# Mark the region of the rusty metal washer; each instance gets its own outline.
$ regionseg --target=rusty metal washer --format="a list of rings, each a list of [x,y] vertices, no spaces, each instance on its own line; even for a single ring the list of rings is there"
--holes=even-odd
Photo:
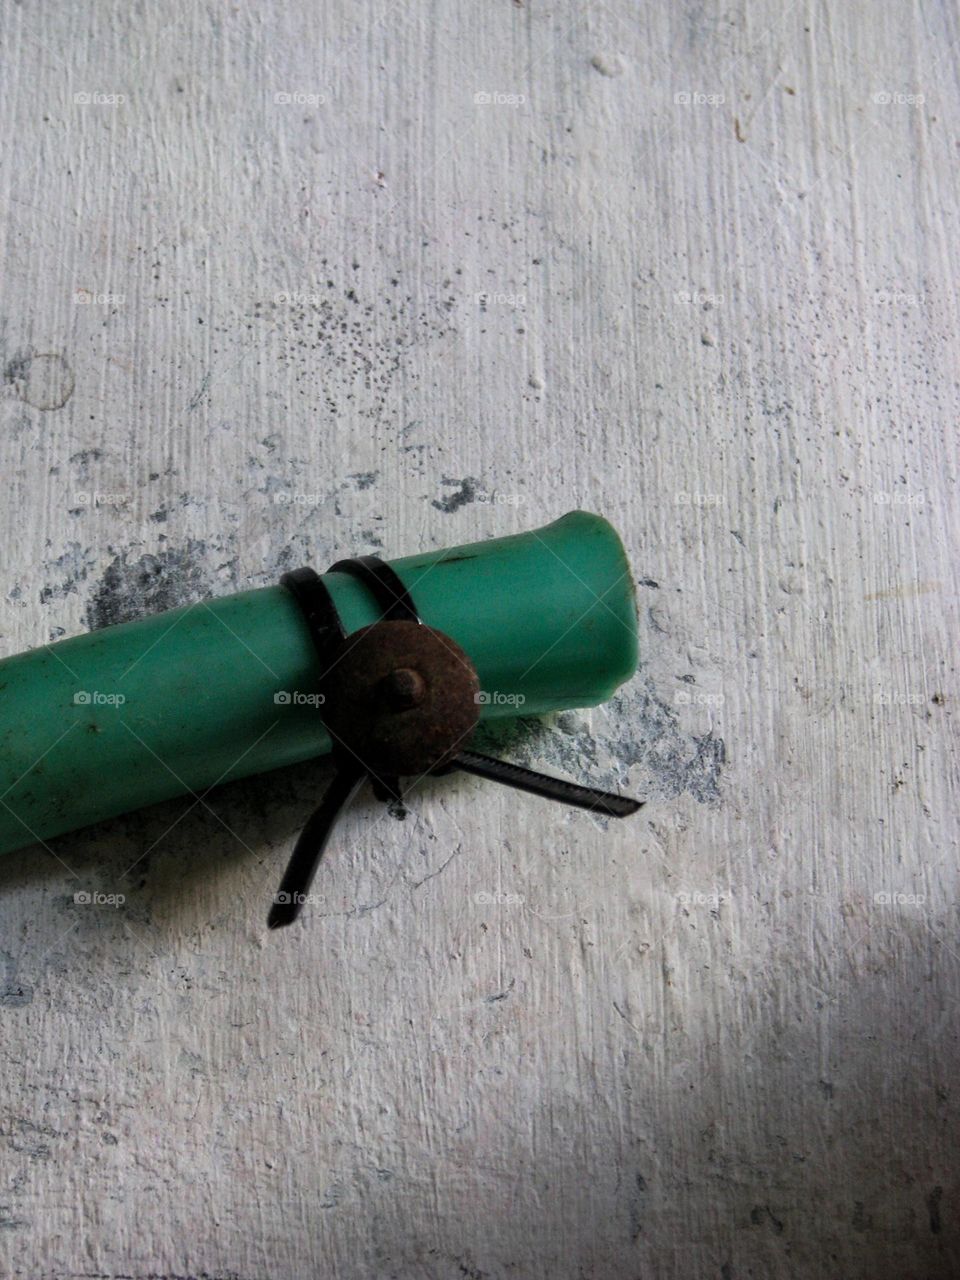
[[[447,634],[415,621],[380,621],[350,634],[332,650],[323,687],[323,718],[339,754],[360,762],[370,773],[381,777],[421,775],[448,764],[469,738],[479,719],[479,679],[470,658]]]

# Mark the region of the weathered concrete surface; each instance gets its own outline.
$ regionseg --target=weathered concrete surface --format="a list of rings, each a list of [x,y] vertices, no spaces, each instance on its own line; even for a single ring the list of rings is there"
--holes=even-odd
[[[147,812],[5,859],[0,876],[0,1275],[81,1278],[522,1277],[953,1277],[960,1273],[957,1213],[957,386],[957,16],[952,7],[813,3],[420,4],[44,6],[8,1],[0,10],[1,475],[0,652],[273,579],[285,567],[361,551],[409,552],[533,526],[577,506],[603,511],[623,530],[637,576],[644,661],[639,677],[607,708],[516,727],[500,745],[520,758],[648,794],[653,802],[633,824],[608,824],[459,778],[423,788],[403,822],[368,805],[352,816],[316,887],[326,901],[286,935],[266,937],[265,912],[291,841],[329,775],[322,763]],[[126,896],[122,907],[75,905],[81,891]]]

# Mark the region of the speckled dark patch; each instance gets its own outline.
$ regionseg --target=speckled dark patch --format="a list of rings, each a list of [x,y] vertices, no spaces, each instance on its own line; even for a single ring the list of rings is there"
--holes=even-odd
[[[66,550],[59,556],[42,564],[42,576],[44,583],[39,592],[40,603],[46,603],[63,598],[76,592],[94,566],[95,558],[92,549],[76,541],[70,543]]]
[[[213,596],[210,575],[204,560],[206,545],[200,541],[190,540],[183,549],[166,548],[157,554],[148,554],[131,561],[126,552],[117,556],[107,568],[86,610],[87,625],[92,630],[133,620]]]
[[[342,421],[347,405],[356,415],[377,420],[397,418],[399,398],[392,393],[394,382],[410,350],[419,343],[444,338],[453,332],[449,315],[459,299],[450,281],[444,281],[444,291],[422,302],[404,290],[399,280],[385,293],[366,292],[360,275],[345,280],[339,266],[322,259],[313,264],[319,275],[330,274],[312,287],[310,293],[282,294],[254,304],[249,327],[267,327],[270,357],[291,370],[294,392],[315,413],[323,406],[333,422]]]
[[[466,477],[460,480],[444,477],[442,483],[446,486],[459,486],[455,492],[441,499],[432,501],[433,507],[447,514],[453,514],[462,507],[475,502],[480,482],[476,478]]]

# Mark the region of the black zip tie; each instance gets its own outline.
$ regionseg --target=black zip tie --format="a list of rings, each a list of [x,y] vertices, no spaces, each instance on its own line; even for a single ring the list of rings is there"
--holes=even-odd
[[[455,758],[454,765],[464,771],[486,779],[502,783],[522,791],[582,808],[599,812],[605,816],[622,817],[630,816],[641,808],[644,802],[559,778],[549,776],[520,765],[470,751],[461,751]]]
[[[465,715],[464,698],[477,687],[476,674],[469,659],[450,638],[424,625],[407,588],[393,568],[373,555],[337,561],[328,571],[350,575],[366,586],[382,611],[380,621],[348,637],[335,604],[320,576],[309,567],[285,573],[281,579],[301,609],[322,664],[321,682],[328,678],[336,665],[336,652],[349,642],[351,649],[363,642],[366,632],[382,636],[379,627],[396,627],[401,650],[419,652],[425,664],[446,662],[447,679],[452,680],[451,720],[458,725]],[[330,727],[322,704],[321,717],[332,739],[336,772],[318,808],[308,820],[298,838],[268,917],[268,926],[274,930],[294,922],[308,899],[311,884],[339,817],[354,799],[365,779],[370,778],[377,799],[403,801],[400,779],[403,761],[393,753],[389,769],[371,767]],[[433,762],[419,773],[445,774],[458,769],[529,793],[611,817],[626,817],[636,812],[645,802],[559,778],[468,750],[457,750],[460,740],[473,732],[479,712],[465,730],[444,745],[445,722],[426,719],[431,753],[436,739],[438,753],[425,757]],[[417,670],[401,666],[388,672],[374,690],[360,689],[369,706],[382,696],[388,700],[388,712],[415,709],[424,693],[424,680]],[[382,662],[393,646],[393,640],[370,652]],[[408,628],[422,640],[419,650],[401,629]],[[436,713],[432,702],[426,714]],[[446,706],[441,696],[441,712]]]
[[[328,573],[340,572],[355,577],[367,587],[383,611],[380,621],[413,621],[420,624],[421,619],[407,589],[393,568],[374,555],[340,560],[329,568]]]
[[[284,573],[279,582],[291,592],[305,619],[315,646],[323,659],[332,646],[332,641],[342,640],[346,635],[337,609],[321,576],[308,566]]]

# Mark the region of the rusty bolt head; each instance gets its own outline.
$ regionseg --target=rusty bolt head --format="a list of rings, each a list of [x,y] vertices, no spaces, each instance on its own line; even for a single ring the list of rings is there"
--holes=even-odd
[[[390,711],[402,711],[418,705],[422,702],[426,692],[426,684],[419,671],[408,667],[401,667],[391,671],[379,684],[386,704]]]
[[[324,699],[323,716],[336,750],[361,763],[374,774],[385,777],[420,775],[449,763],[458,750],[464,747],[477,723],[479,680],[470,659],[450,637],[430,627],[410,621],[379,622],[348,635],[331,655],[323,685]]]

